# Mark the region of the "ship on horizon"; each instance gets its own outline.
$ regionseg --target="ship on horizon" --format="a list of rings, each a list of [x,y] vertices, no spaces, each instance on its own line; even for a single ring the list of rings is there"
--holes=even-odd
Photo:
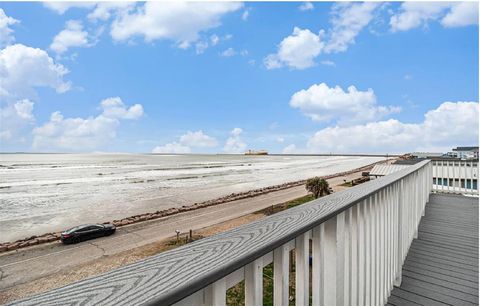
[[[268,155],[268,151],[264,150],[254,151],[256,150],[249,150],[245,152],[245,155]]]

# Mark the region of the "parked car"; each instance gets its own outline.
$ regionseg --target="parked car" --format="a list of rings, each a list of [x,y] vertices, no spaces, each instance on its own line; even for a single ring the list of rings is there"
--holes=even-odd
[[[77,243],[86,240],[111,235],[115,232],[116,228],[113,224],[84,224],[86,225],[81,225],[67,230],[61,233],[61,240],[64,244]]]

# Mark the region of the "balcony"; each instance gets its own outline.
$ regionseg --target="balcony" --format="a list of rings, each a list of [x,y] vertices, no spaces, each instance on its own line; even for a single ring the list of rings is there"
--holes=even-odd
[[[433,164],[427,160],[389,175],[282,212],[209,238],[203,239],[108,273],[14,303],[14,305],[76,304],[87,305],[134,305],[139,304],[172,305],[226,305],[227,290],[244,281],[244,305],[262,305],[264,296],[263,268],[273,262],[273,305],[302,305],[318,305],[438,305],[478,304],[478,198],[432,193]],[[293,297],[289,294],[292,286],[296,289]]]

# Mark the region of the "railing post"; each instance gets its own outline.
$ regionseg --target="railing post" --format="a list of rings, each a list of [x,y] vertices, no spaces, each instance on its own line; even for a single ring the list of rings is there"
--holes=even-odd
[[[295,260],[296,270],[295,268],[296,284],[295,282],[296,288],[295,293],[296,297],[295,301],[295,305],[302,306],[309,306],[309,242],[310,238],[309,232],[303,234],[296,238],[295,247]]]
[[[245,306],[263,305],[263,259],[261,256],[260,258],[245,266]]]
[[[276,306],[289,305],[289,251],[288,244],[285,244],[274,250],[273,260],[274,262],[274,305]]]

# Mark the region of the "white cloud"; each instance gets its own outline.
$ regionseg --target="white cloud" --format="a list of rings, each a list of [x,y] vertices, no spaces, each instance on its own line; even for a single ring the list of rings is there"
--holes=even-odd
[[[441,24],[446,27],[457,27],[478,24],[478,2],[404,2],[401,6],[400,11],[392,16],[390,20],[390,24],[392,32],[405,31],[422,26],[427,26],[430,21],[440,20]]]
[[[179,47],[186,48],[193,42],[197,41],[200,33],[216,27],[220,25],[221,17],[226,14],[237,10],[242,7],[242,3],[230,2],[209,3],[191,2],[175,2],[147,2],[136,7],[135,11],[131,11],[119,14],[113,22],[111,28],[111,35],[114,40],[119,41],[127,41],[137,36],[141,36],[148,42],[163,39],[172,40],[176,42]]]
[[[5,96],[11,99],[28,97],[34,95],[34,87],[49,87],[53,88],[59,93],[67,92],[70,88],[70,82],[64,81],[63,77],[70,71],[62,65],[57,63],[43,50],[38,48],[33,48],[20,44],[17,44],[8,46],[0,51],[0,74],[2,81],[0,84],[0,96]]]
[[[120,98],[109,98],[104,100],[100,104],[103,113],[95,117],[81,118],[66,118],[59,112],[51,113],[50,120],[41,126],[34,128],[33,133],[33,148],[41,150],[53,150],[82,151],[95,149],[103,147],[116,137],[116,132],[120,124],[120,119],[138,119],[143,113],[143,106],[136,104],[128,108],[124,105]]]
[[[479,104],[475,102],[445,102],[437,108],[426,113],[424,121],[420,123],[403,123],[394,119],[346,127],[329,127],[316,132],[310,139],[307,144],[308,151],[313,153],[328,152],[354,152],[399,153],[417,151],[446,151],[457,145],[473,145],[478,144],[479,130]]]
[[[331,21],[332,27],[328,34],[330,38],[324,49],[325,53],[338,52],[342,52],[346,51],[349,45],[355,43],[355,38],[365,26],[367,26],[374,16],[375,9],[379,7],[380,3],[369,2],[357,3],[353,3],[343,2],[345,3],[334,4],[331,13],[333,17]]]
[[[0,8],[0,47],[2,47],[10,44],[14,42],[15,39],[13,35],[13,30],[9,27],[15,24],[19,23],[19,21],[13,18],[6,15],[3,9]]]
[[[479,6],[478,2],[472,2],[464,2],[454,3],[451,8],[449,12],[445,15],[441,21],[441,24],[446,27],[458,27],[478,24],[479,16]]]
[[[201,130],[194,132],[189,131],[185,134],[180,137],[180,143],[183,145],[191,147],[214,147],[218,145],[218,143],[216,139],[203,133],[203,132],[204,131]]]
[[[295,144],[291,144],[287,146],[283,149],[282,153],[285,154],[293,154],[298,153],[298,150]]]
[[[378,119],[393,112],[399,111],[399,109],[394,107],[386,107],[377,105],[376,97],[372,89],[361,91],[357,90],[355,86],[349,86],[345,92],[341,87],[337,86],[331,88],[325,83],[313,84],[310,88],[301,90],[292,95],[290,102],[290,106],[300,109],[304,114],[314,120],[323,121],[329,121],[334,120],[343,125],[361,123]]]
[[[196,52],[197,54],[201,54],[205,52],[205,51],[209,46],[208,42],[204,41],[199,41],[195,44]]]
[[[355,38],[361,31],[374,17],[374,12],[381,4],[370,2],[357,3],[344,3],[333,4],[331,13],[332,17],[331,22],[331,27],[328,31],[320,30],[317,35],[308,29],[301,29],[295,26],[293,34],[283,39],[279,45],[277,53],[271,54],[264,58],[264,64],[267,69],[271,69],[280,68],[285,66],[297,69],[305,69],[315,65],[315,58],[322,53],[332,53],[343,52],[347,50],[348,46],[355,43]]]
[[[185,153],[191,153],[191,147],[205,148],[210,147],[214,147],[219,144],[215,138],[205,134],[202,130],[199,130],[194,132],[190,131],[183,135],[179,138],[179,142],[168,143],[162,146],[156,146],[152,151],[152,153],[172,153],[176,154]]]
[[[239,136],[240,136],[240,135],[243,131],[242,129],[237,127],[238,128],[235,128],[230,132],[232,136],[236,137]]]
[[[188,146],[184,146],[176,142],[172,142],[174,143],[169,143],[163,146],[156,146],[152,151],[152,153],[159,153],[178,154],[184,154],[192,152]]]
[[[330,66],[334,67],[332,66],[336,66],[335,62],[328,60],[325,60],[321,61],[322,66],[323,65]]]
[[[228,138],[226,142],[224,147],[224,151],[228,153],[240,153],[244,152],[246,148],[246,144],[243,141],[240,136],[242,134],[243,130],[240,128],[234,128],[230,133],[231,136]]]
[[[314,10],[314,5],[310,2],[305,2],[303,3],[297,8],[301,11],[309,11]]]
[[[245,9],[247,10],[243,10],[245,11],[243,12],[241,17],[243,21],[247,21],[249,16],[249,9]]]
[[[126,13],[135,6],[135,2],[121,1],[116,1],[118,2],[112,1],[114,2],[100,2],[96,4],[95,8],[92,12],[87,15],[88,19],[93,20],[102,20],[104,21],[110,19],[112,15],[119,14],[124,14]]]
[[[283,39],[281,43],[279,44],[277,53],[268,55],[264,60],[264,63],[267,69],[273,69],[285,66],[297,69],[304,69],[314,65],[314,58],[320,54],[324,46],[324,42],[322,40],[323,34],[322,30],[318,35],[307,29],[302,29],[295,27],[291,35]]]
[[[24,99],[11,104],[10,104],[3,108],[0,108],[0,140],[6,141],[7,140],[14,140],[13,138],[21,134],[22,130],[27,126],[33,124],[35,119],[33,113],[34,103],[27,99]]]
[[[219,54],[223,57],[231,57],[237,54],[235,50],[234,49],[230,47]]]
[[[136,104],[128,108],[125,106],[120,97],[112,97],[103,100],[100,105],[103,110],[102,115],[109,118],[118,119],[136,119],[140,118],[143,114],[143,108],[141,104]]]
[[[72,8],[76,8],[89,9],[93,8],[98,4],[95,2],[72,2],[74,1],[64,2],[56,1],[54,2],[44,2],[43,5],[59,14],[63,14],[68,10]]]
[[[215,34],[214,34],[210,36],[210,40],[212,45],[213,46],[217,45],[220,40],[220,38]]]
[[[74,47],[90,47],[94,45],[94,43],[90,41],[88,32],[83,30],[83,26],[81,21],[75,20],[70,20],[66,22],[65,29],[60,32],[54,37],[53,41],[50,46],[50,49],[59,54],[66,52],[69,48]]]

